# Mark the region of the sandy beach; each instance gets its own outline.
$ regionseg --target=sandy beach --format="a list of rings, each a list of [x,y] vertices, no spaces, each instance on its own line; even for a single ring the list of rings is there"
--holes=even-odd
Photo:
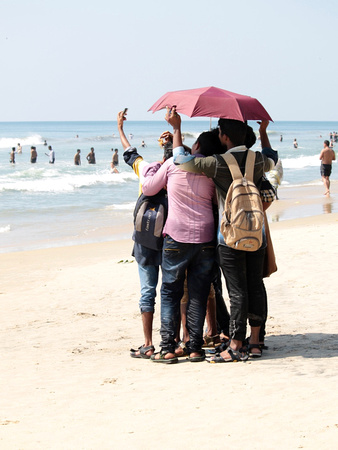
[[[271,232],[277,258],[278,272],[266,280],[269,303],[266,344],[269,348],[260,359],[244,363],[211,365],[206,362],[193,364],[183,359],[177,365],[165,366],[130,358],[128,349],[143,344],[140,313],[138,309],[139,287],[137,265],[131,256],[132,240],[115,241],[69,247],[0,254],[1,286],[1,326],[0,449],[191,449],[196,447],[215,449],[334,449],[338,438],[337,391],[338,380],[337,301],[338,216],[334,207],[325,215],[322,185],[298,191],[297,200],[280,190],[281,200],[271,206]],[[306,205],[311,215],[295,220],[276,220],[276,215],[286,214],[298,202],[298,206]],[[160,300],[158,296],[154,327],[155,345],[158,350]],[[334,206],[338,191],[335,184],[330,202]],[[323,210],[317,215],[311,216],[318,206]],[[315,195],[309,194],[309,189],[314,189]]]

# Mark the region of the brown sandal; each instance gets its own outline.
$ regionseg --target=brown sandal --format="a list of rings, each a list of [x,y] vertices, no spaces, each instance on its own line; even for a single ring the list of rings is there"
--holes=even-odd
[[[203,338],[204,342],[202,346],[203,347],[213,347],[217,346],[221,344],[221,340],[219,335],[210,336],[206,335]]]

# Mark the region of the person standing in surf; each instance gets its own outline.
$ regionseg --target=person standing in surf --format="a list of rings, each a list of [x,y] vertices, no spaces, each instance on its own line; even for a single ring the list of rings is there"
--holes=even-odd
[[[331,174],[332,170],[332,161],[336,159],[335,153],[334,150],[329,147],[330,144],[328,140],[324,140],[324,147],[321,152],[319,158],[321,160],[320,173],[321,174],[323,183],[324,183],[325,191],[324,195],[329,196],[330,196],[330,180],[329,178]]]

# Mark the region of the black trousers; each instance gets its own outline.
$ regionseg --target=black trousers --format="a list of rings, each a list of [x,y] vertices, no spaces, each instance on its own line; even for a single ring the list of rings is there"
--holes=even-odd
[[[248,318],[251,326],[260,326],[265,322],[266,314],[266,293],[263,278],[263,265],[265,252],[265,248],[261,248],[255,252],[249,252],[236,250],[224,245],[218,245],[217,252],[219,263],[225,278],[230,300],[230,338],[242,341],[246,338],[246,327]]]

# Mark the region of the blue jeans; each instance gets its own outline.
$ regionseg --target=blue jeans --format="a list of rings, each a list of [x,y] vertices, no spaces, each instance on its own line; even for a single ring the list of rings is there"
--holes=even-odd
[[[180,313],[180,301],[183,295],[184,289],[185,272],[187,271],[187,283],[189,298],[187,309],[187,326],[190,338],[188,348],[190,352],[197,352],[201,351],[203,340],[203,327],[205,318],[207,301],[212,277],[212,270],[215,259],[215,246],[214,242],[198,244],[184,243],[177,242],[167,235],[164,240],[162,259],[161,313],[161,341],[160,345],[163,351],[173,353],[175,349],[175,338],[179,323]]]
[[[159,266],[151,265],[142,265],[138,264],[139,275],[141,287],[141,297],[139,303],[141,313],[146,312],[154,312],[155,308],[156,286],[157,288],[159,270]]]

